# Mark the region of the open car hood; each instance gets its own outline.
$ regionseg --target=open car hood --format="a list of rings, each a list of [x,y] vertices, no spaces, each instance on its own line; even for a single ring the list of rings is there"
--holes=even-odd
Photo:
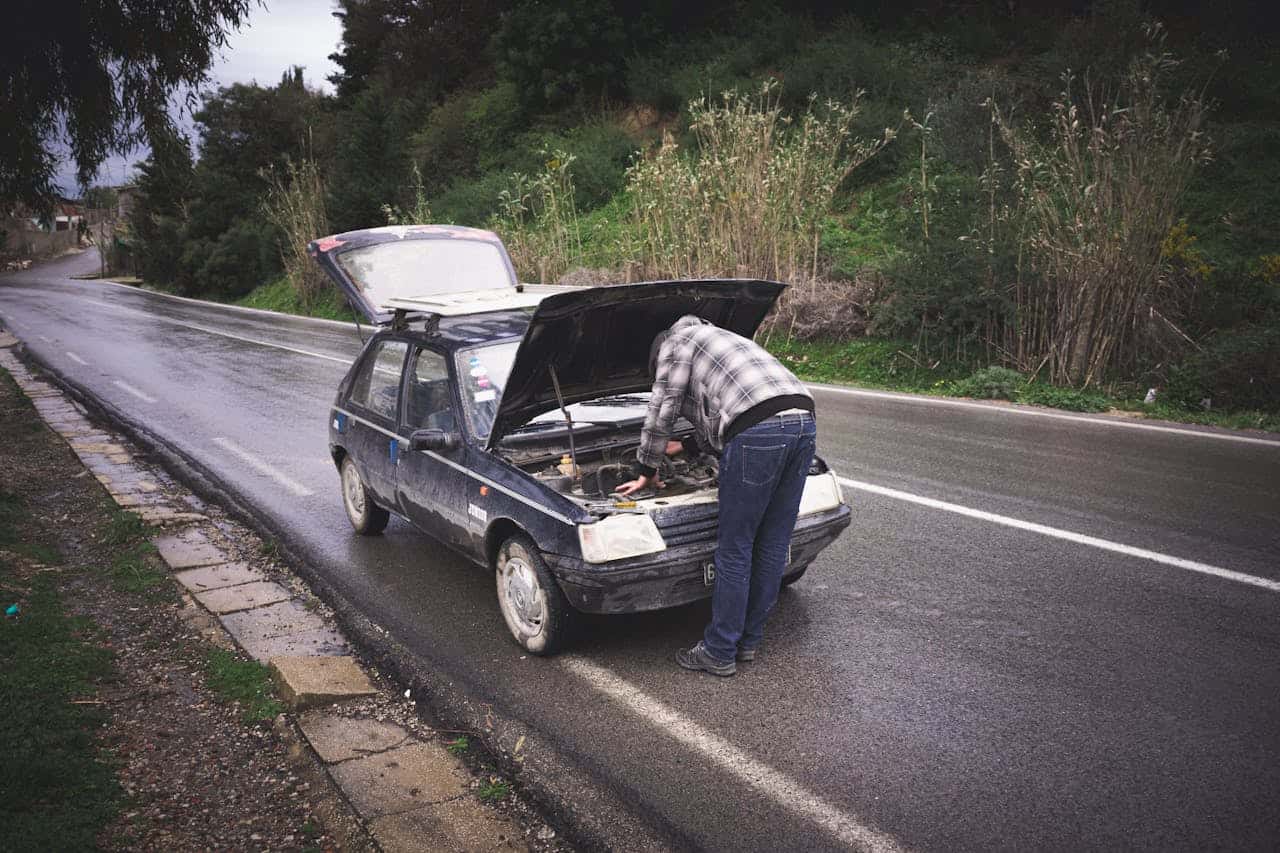
[[[607,395],[648,391],[653,384],[648,374],[649,350],[654,337],[684,315],[695,315],[745,337],[752,337],[786,285],[777,282],[733,279],[721,280],[652,282],[574,290],[545,297],[537,307],[517,351],[492,424],[488,446],[493,449],[507,433],[558,405],[551,373],[553,367],[566,405]]]
[[[308,252],[339,287],[353,307],[374,324],[391,323],[396,311],[450,315],[533,307],[545,296],[545,290],[519,288],[511,261],[500,238],[491,231],[454,226],[416,225],[364,229],[317,239],[308,244]]]

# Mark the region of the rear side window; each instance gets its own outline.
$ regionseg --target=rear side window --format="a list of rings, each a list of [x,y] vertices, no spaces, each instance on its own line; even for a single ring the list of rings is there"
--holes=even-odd
[[[353,386],[351,397],[352,402],[379,416],[394,420],[397,406],[402,368],[407,350],[407,344],[400,341],[385,341],[376,345],[378,349],[365,362]]]

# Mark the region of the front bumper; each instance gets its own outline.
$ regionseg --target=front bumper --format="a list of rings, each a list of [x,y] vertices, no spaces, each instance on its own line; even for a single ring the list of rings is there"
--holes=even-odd
[[[548,554],[544,556],[571,605],[581,612],[607,614],[639,612],[676,606],[709,597],[714,589],[704,583],[704,566],[712,560],[716,547],[714,537],[707,540],[669,548],[661,553],[603,564],[589,564],[576,557]],[[831,510],[802,517],[798,520],[791,542],[791,559],[785,575],[791,575],[801,571],[851,523],[851,511],[846,504]]]

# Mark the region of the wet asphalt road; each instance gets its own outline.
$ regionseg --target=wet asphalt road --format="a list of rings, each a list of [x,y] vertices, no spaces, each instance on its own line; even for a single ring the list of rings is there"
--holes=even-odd
[[[840,849],[854,836],[918,849],[1274,849],[1280,836],[1280,592],[849,487],[855,523],[779,603],[760,660],[726,681],[678,671],[670,656],[699,636],[707,611],[700,605],[655,614],[590,621],[590,634],[569,654],[548,661],[523,656],[505,633],[489,577],[396,519],[381,538],[362,539],[349,533],[326,443],[327,406],[360,342],[348,328],[189,303],[66,276],[96,268],[89,254],[0,278],[0,318],[39,358],[224,478],[238,494],[292,540],[343,595],[488,712],[515,721],[675,847],[739,850]],[[1024,416],[994,406],[942,404],[818,390],[819,452],[846,478],[1275,581],[1280,580],[1280,445],[1122,427],[1106,419]],[[565,781],[564,796],[588,796]]]

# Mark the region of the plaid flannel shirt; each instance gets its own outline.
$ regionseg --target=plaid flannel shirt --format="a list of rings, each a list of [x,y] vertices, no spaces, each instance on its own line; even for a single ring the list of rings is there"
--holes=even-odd
[[[723,451],[723,433],[736,417],[756,405],[776,397],[794,395],[812,396],[794,375],[756,343],[692,315],[687,315],[676,321],[658,353],[656,375],[637,454],[640,465],[657,468],[665,457],[665,449],[677,417],[681,414],[694,425],[699,446]]]

